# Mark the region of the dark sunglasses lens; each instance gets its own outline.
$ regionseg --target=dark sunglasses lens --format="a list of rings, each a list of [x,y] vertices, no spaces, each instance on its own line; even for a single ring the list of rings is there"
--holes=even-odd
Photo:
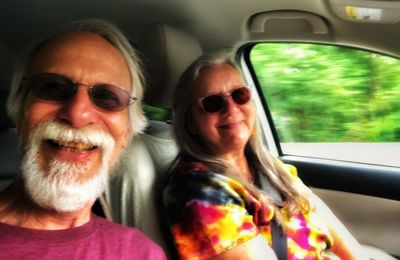
[[[118,111],[122,110],[128,106],[130,102],[130,97],[129,93],[117,87],[110,85],[104,84],[100,84],[102,85],[97,85],[91,88],[90,89],[90,96],[92,100],[98,107],[108,111]]]
[[[235,102],[236,103],[240,105],[246,104],[250,99],[250,91],[247,87],[243,87],[235,90],[231,93],[232,97]]]
[[[224,99],[222,96],[218,95],[213,95],[203,98],[202,103],[203,110],[209,113],[213,113],[218,111],[222,109],[224,106]]]
[[[30,87],[34,94],[38,97],[42,99],[52,101],[59,102],[67,100],[73,96],[76,88],[72,82],[65,78],[59,76],[53,75],[41,74],[31,78],[29,82]]]

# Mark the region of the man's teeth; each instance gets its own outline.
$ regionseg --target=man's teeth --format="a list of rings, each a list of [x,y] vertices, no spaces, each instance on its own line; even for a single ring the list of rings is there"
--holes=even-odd
[[[66,149],[77,150],[81,151],[86,150],[90,150],[96,147],[90,144],[82,143],[72,142],[56,141],[52,141],[54,142],[59,146]]]

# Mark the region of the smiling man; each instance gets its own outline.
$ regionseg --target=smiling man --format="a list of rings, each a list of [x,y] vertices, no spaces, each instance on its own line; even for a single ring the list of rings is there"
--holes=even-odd
[[[165,259],[162,250],[138,230],[114,224],[91,213],[91,209],[96,199],[104,190],[109,178],[109,172],[133,136],[142,131],[146,123],[141,107],[142,91],[142,78],[137,55],[127,40],[116,27],[107,22],[98,20],[86,20],[73,23],[51,37],[32,45],[21,55],[14,74],[8,105],[9,112],[15,123],[21,140],[22,156],[21,177],[0,194],[0,258],[29,259]]]

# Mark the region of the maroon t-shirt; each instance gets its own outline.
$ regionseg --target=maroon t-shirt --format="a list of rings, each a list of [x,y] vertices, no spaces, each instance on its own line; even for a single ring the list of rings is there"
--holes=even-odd
[[[113,260],[114,259],[166,259],[162,249],[137,229],[116,224],[92,214],[91,220],[86,224],[79,227],[63,230],[39,230],[23,228],[0,223],[0,259],[10,259],[15,260],[22,259],[26,260],[35,259],[46,260],[97,259]]]

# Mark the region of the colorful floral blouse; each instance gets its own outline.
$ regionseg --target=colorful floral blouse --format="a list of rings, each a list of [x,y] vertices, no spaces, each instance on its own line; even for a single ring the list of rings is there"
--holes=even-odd
[[[261,234],[265,237],[269,244],[265,247],[272,245],[271,232],[271,221],[274,215],[274,207],[264,207],[254,194],[237,181],[222,175],[211,172],[202,164],[194,163],[188,171],[179,172],[172,176],[164,192],[164,202],[171,231],[180,259],[207,259],[217,255]],[[312,211],[305,215],[299,214],[289,219],[285,213],[285,209],[283,206],[282,213],[285,218],[288,252],[288,259],[339,259],[329,249],[333,243],[333,239],[324,224]],[[293,177],[300,189],[308,189],[297,176],[296,168],[290,167]]]

